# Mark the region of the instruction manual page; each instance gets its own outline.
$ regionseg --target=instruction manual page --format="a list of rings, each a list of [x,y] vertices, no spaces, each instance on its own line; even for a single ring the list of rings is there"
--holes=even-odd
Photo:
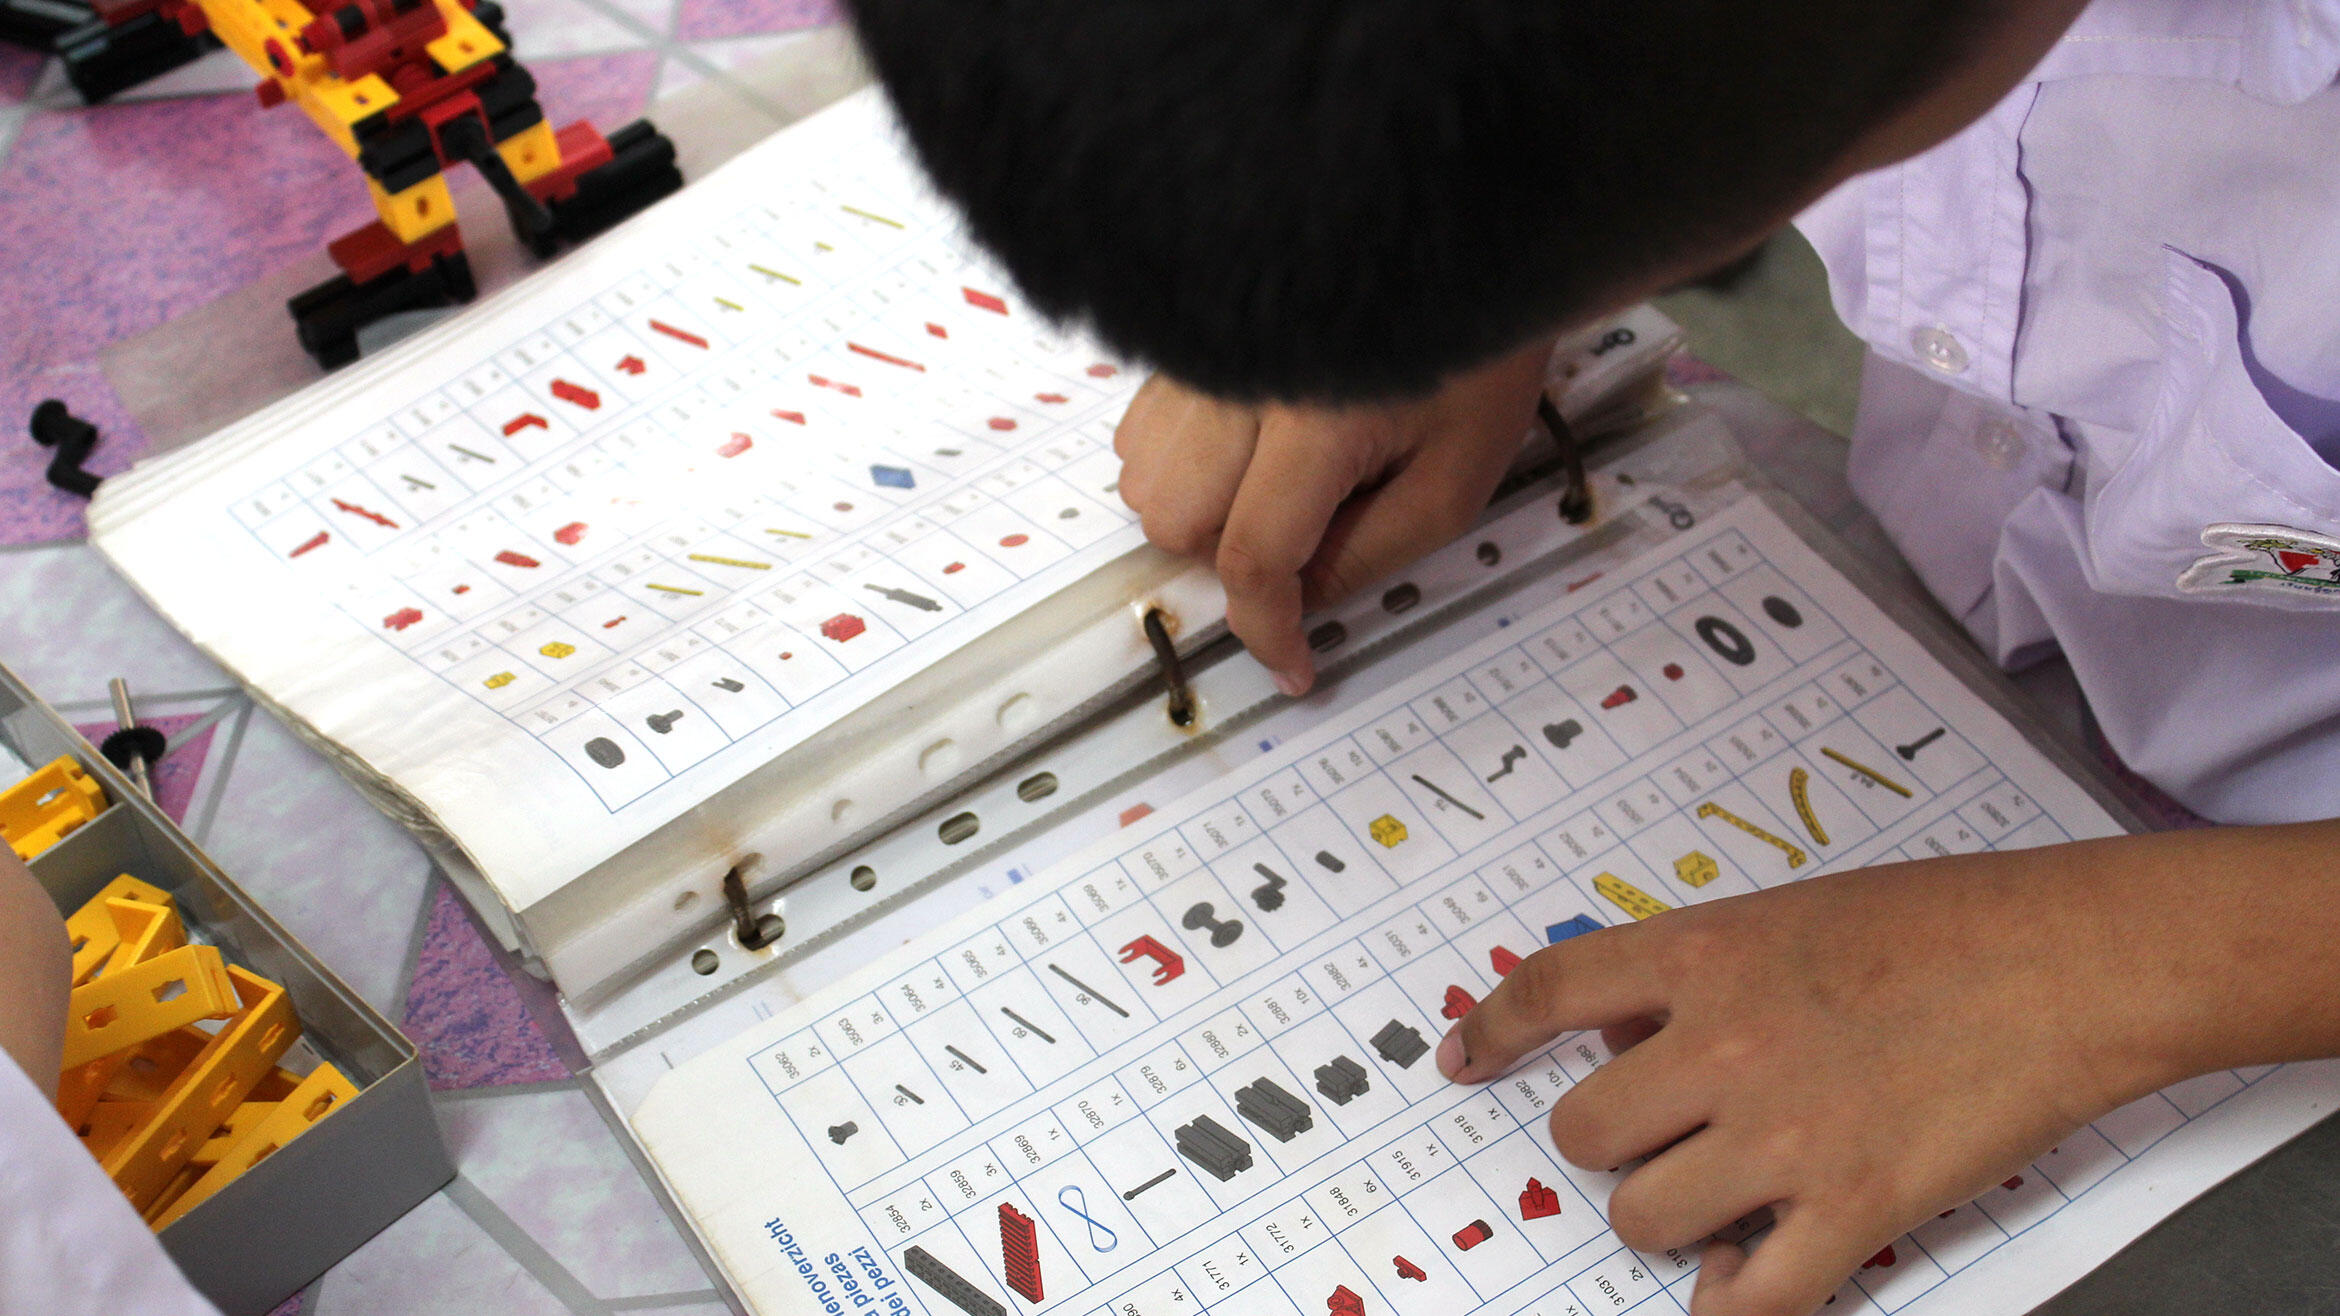
[[[1111,434],[1139,379],[1086,337],[1053,329],[1022,306],[915,168],[878,94],[868,91],[763,142],[685,192],[491,302],[211,439],[108,480],[91,512],[93,541],[173,624],[302,728],[386,786],[410,821],[445,833],[515,910],[530,906],[981,635],[1143,544],[1134,516],[1119,499]],[[702,819],[691,839],[718,860],[727,831]]]
[[[1696,1254],[1635,1252],[1609,1232],[1603,1215],[1617,1172],[1585,1172],[1558,1159],[1544,1126],[1553,1102],[1608,1059],[1596,1032],[1569,1036],[1491,1085],[1450,1085],[1429,1055],[1441,1035],[1528,952],[1616,922],[1824,872],[1932,855],[2032,846],[2119,832],[2114,816],[1752,496],[1680,535],[1227,778],[665,1075],[632,1118],[644,1147],[740,1293],[757,1312],[1077,1313],[1122,1316],[1686,1312]],[[2212,1073],[2113,1112],[2000,1185],[1875,1254],[1838,1295],[1830,1312],[2019,1312],[2044,1299],[2188,1199],[2312,1122],[2340,1091],[2329,1065]]]

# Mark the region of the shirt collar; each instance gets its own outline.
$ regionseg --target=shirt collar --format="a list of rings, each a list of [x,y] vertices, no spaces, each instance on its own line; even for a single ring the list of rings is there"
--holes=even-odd
[[[2222,4],[2197,0],[2094,0],[2031,77],[2040,82],[2102,74],[2196,77],[2231,83],[2250,95],[2276,103],[2297,103],[2331,86],[2340,75],[2340,0],[2231,0]]]

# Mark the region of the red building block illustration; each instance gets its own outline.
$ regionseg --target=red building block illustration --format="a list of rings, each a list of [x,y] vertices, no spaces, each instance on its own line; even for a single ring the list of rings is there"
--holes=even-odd
[[[1142,957],[1155,962],[1152,979],[1156,986],[1163,985],[1181,976],[1184,970],[1183,958],[1149,935],[1143,935],[1120,948],[1118,963],[1129,964]]]
[[[1449,1020],[1459,1020],[1477,1004],[1476,998],[1457,985],[1449,985],[1446,989],[1444,1001],[1441,1012],[1442,1016]]]
[[[549,390],[555,398],[587,410],[597,410],[601,405],[601,398],[597,392],[561,378],[556,378],[549,384]]]
[[[830,640],[843,643],[861,634],[866,630],[866,623],[858,616],[848,613],[842,613],[822,622],[819,629],[822,635]]]
[[[1008,1286],[1035,1305],[1043,1301],[1043,1285],[1037,1250],[1035,1225],[1033,1221],[1016,1210],[1013,1205],[1004,1202],[999,1205],[999,1226],[1003,1256],[1003,1270]]]
[[[1392,1258],[1398,1277],[1419,1282],[1426,1282],[1427,1276],[1423,1269],[1403,1256],[1397,1255]]]
[[[1497,945],[1491,949],[1490,956],[1492,967],[1499,977],[1505,977],[1522,962],[1522,957],[1503,946]]]
[[[1541,1183],[1539,1179],[1531,1177],[1519,1197],[1519,1207],[1522,1221],[1533,1220],[1561,1214],[1561,1208],[1555,1191]]]
[[[1343,1284],[1337,1287],[1327,1300],[1329,1313],[1333,1316],[1364,1316],[1364,1307],[1361,1297]]]
[[[1467,1251],[1492,1238],[1491,1226],[1485,1220],[1475,1220],[1452,1236],[1455,1246],[1461,1250]]]
[[[651,318],[648,322],[650,329],[704,351],[710,348],[709,340],[703,336]]]

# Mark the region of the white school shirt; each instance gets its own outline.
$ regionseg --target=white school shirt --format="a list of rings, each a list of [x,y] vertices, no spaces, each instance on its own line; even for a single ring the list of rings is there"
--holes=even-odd
[[[1796,221],[1827,264],[1836,308],[1871,347],[1851,458],[1852,484],[1938,599],[2007,667],[2061,648],[2109,742],[2125,763],[2201,814],[2228,822],[2269,822],[2340,814],[2340,270],[2340,0],[2096,0],[2026,83],[1957,137],[1905,163],[1849,180]]]
[[[73,1316],[219,1316],[218,1310],[189,1285],[141,1218],[10,1055],[0,1051],[0,1313]]]

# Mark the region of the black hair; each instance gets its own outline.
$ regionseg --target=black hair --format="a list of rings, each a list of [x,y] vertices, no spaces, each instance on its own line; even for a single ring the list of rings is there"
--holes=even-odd
[[[1751,237],[1803,200],[1866,128],[1937,83],[1965,53],[1981,0],[1018,0],[848,0],[864,45],[929,173],[1041,311],[1085,322],[1116,348],[1220,396],[1334,401],[1422,393],[1446,375],[1593,313],[1639,281]]]

